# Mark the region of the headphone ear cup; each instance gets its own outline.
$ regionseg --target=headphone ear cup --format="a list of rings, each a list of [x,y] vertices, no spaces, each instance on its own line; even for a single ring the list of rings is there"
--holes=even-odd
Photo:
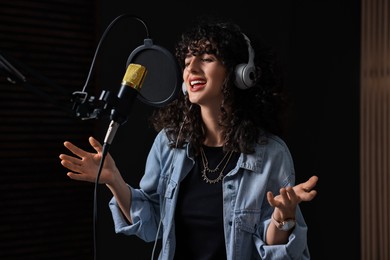
[[[185,82],[183,82],[182,85],[182,91],[184,95],[187,95],[188,94],[187,89]]]
[[[235,69],[235,81],[238,88],[242,89],[246,89],[250,88],[254,86],[256,82],[256,69],[254,63],[254,57],[255,55],[254,50],[251,45],[250,39],[244,34],[243,35],[246,41],[248,49],[248,62],[247,64],[243,63],[242,64],[238,64]]]
[[[255,74],[255,67],[248,64],[241,63],[243,64],[238,64],[235,69],[235,79],[237,87],[241,89],[247,89],[254,86],[256,81]]]

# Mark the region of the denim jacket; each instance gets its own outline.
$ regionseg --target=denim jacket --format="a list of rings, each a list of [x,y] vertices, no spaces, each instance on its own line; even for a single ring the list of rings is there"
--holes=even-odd
[[[307,226],[298,204],[296,211],[296,224],[286,244],[278,245],[269,245],[265,243],[266,232],[273,210],[266,198],[267,191],[271,191],[275,194],[279,194],[279,188],[295,185],[295,173],[292,158],[288,148],[284,142],[276,136],[268,134],[260,138],[254,154],[241,154],[235,168],[228,173],[223,180],[224,226],[227,260],[282,259],[310,259],[307,243]],[[174,213],[181,181],[190,171],[194,164],[193,156],[188,146],[183,149],[173,149],[169,147],[169,141],[164,131],[160,131],[157,135],[147,158],[144,175],[141,180],[139,189],[129,186],[132,196],[130,213],[134,224],[129,225],[122,213],[114,197],[109,203],[113,218],[116,233],[122,233],[128,235],[135,235],[149,243],[157,238],[162,238],[162,247],[158,260],[172,260],[175,252],[175,230]],[[160,222],[162,226],[160,232],[156,237]]]

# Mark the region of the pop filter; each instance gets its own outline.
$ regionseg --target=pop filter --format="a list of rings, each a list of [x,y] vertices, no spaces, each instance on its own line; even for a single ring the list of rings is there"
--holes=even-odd
[[[131,62],[142,65],[146,68],[147,72],[143,85],[137,98],[146,104],[158,107],[161,107],[167,104],[176,98],[179,91],[180,91],[182,83],[182,77],[176,60],[170,51],[160,46],[154,45],[151,38],[144,39],[144,44],[134,49],[128,58],[126,66],[127,68]]]

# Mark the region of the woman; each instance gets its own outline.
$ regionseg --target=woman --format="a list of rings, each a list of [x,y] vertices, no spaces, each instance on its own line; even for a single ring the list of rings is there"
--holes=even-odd
[[[147,242],[162,239],[162,246],[159,259],[274,259],[310,259],[307,243],[307,227],[299,207],[299,202],[312,200],[316,194],[314,187],[318,179],[315,175],[307,181],[295,186],[295,173],[292,158],[287,145],[276,135],[279,108],[278,103],[282,98],[271,57],[265,48],[254,49],[250,41],[237,25],[228,21],[203,21],[183,34],[176,47],[176,56],[183,71],[183,94],[167,106],[155,112],[152,122],[158,133],[148,156],[144,175],[139,188],[131,187],[124,181],[111,156],[107,155],[100,179],[112,192],[113,197],[109,204],[113,217],[116,232],[128,235],[136,235]],[[103,146],[92,137],[88,140],[97,153],[89,153],[68,142],[63,143],[75,156],[60,154],[61,164],[70,170],[67,174],[71,179],[95,182]]]

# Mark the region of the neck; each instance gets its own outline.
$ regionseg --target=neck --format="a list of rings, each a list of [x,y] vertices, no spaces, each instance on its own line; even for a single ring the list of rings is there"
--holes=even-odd
[[[221,131],[220,127],[211,128],[207,128],[206,126],[205,133],[205,138],[204,145],[215,147],[223,146],[224,142],[221,132]]]
[[[205,129],[205,139],[204,144],[212,147],[223,146],[224,142],[222,135],[222,131],[221,127],[218,123],[218,121],[220,113],[215,111],[219,111],[220,110],[214,108],[210,108],[206,106],[201,106],[201,114]]]

